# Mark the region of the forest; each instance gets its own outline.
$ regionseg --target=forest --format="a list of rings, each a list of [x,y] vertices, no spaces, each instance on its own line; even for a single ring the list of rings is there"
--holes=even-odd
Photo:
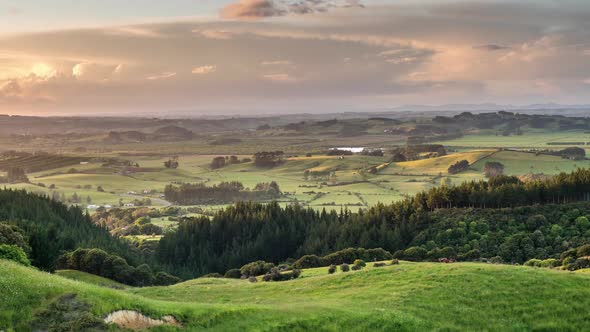
[[[179,224],[178,232],[166,234],[161,240],[156,255],[158,262],[168,270],[182,277],[189,277],[212,272],[221,273],[259,259],[275,263],[294,259],[308,254],[323,255],[346,248],[381,248],[395,253],[394,257],[411,260],[435,260],[443,257],[470,260],[498,257],[504,262],[521,263],[533,258],[559,257],[560,253],[570,248],[586,244],[590,225],[586,216],[590,214],[590,206],[575,202],[589,199],[590,170],[578,170],[568,174],[562,174],[549,180],[524,183],[513,177],[497,177],[488,182],[473,182],[456,186],[443,186],[390,205],[379,204],[355,214],[345,209],[339,211],[316,211],[296,205],[281,208],[278,203],[263,204],[252,202],[240,202],[215,214],[212,218],[188,218]]]

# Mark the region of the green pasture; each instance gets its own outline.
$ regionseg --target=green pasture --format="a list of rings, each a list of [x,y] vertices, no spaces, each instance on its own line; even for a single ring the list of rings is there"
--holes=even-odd
[[[0,329],[26,330],[38,311],[59,297],[68,294],[76,294],[76,299],[91,304],[91,313],[101,318],[116,310],[136,310],[153,318],[173,315],[189,330],[234,331],[252,330],[329,331],[339,330],[360,331],[386,330],[407,331],[441,330],[520,331],[546,330],[573,331],[585,330],[588,326],[586,316],[582,314],[590,304],[590,276],[586,274],[527,267],[476,263],[403,263],[376,268],[370,263],[362,271],[340,272],[330,275],[326,267],[304,270],[300,278],[292,281],[251,283],[246,280],[205,278],[192,280],[172,286],[160,287],[115,289],[98,285],[92,280],[86,283],[78,274],[71,276],[74,280],[42,272],[6,261],[0,261],[0,289],[5,298],[0,303]],[[180,330],[172,327],[158,327],[157,331]]]

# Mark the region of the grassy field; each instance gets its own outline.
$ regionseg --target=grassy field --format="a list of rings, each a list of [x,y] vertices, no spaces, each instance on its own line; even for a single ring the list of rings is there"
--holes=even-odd
[[[244,280],[216,279],[198,279],[167,287],[133,288],[119,290],[41,272],[0,260],[0,289],[6,300],[0,302],[0,329],[13,328],[26,330],[29,322],[37,311],[59,296],[70,293],[76,294],[80,300],[90,303],[93,314],[103,317],[114,310],[125,309],[136,310],[155,318],[170,314],[180,320],[187,329],[225,331],[251,330],[266,331],[287,330],[302,331],[306,330],[325,331],[345,330],[356,331],[390,330],[403,331],[450,330],[510,331],[541,330],[578,331],[588,329],[588,320],[583,314],[590,303],[590,275],[578,273],[514,266],[467,263],[444,264],[402,262],[398,265],[376,268],[369,266],[361,271],[327,275],[327,268],[304,270],[301,279],[286,282],[270,283],[259,282],[254,284]],[[175,330],[161,327],[157,330]]]
[[[543,149],[552,148],[563,148],[571,145],[558,145],[560,146],[551,145],[551,143],[562,142],[590,142],[590,135],[582,130],[561,131],[541,130],[531,130],[520,136],[505,136],[484,132],[480,134],[466,135],[460,138],[451,140],[436,142],[438,144],[442,144],[446,146],[456,147],[479,148],[487,148],[491,147],[506,148],[539,148]]]
[[[75,193],[83,199],[81,205],[107,205],[117,206],[119,202],[129,203],[138,198],[149,197],[153,206],[165,206],[171,204],[160,197],[166,185],[175,182],[217,184],[224,181],[240,181],[250,189],[258,183],[276,181],[286,195],[280,200],[285,204],[296,202],[318,209],[329,207],[347,207],[352,210],[373,205],[378,202],[389,203],[440,184],[442,177],[449,178],[454,185],[466,181],[483,179],[483,167],[487,161],[498,161],[505,165],[505,174],[520,175],[530,173],[556,174],[563,171],[568,172],[578,167],[590,167],[590,161],[574,161],[552,156],[523,152],[498,150],[487,148],[451,153],[443,157],[396,163],[388,163],[388,156],[378,157],[355,155],[340,159],[335,156],[315,155],[311,157],[291,157],[275,168],[256,168],[253,163],[242,163],[213,170],[208,166],[215,155],[184,155],[179,158],[180,165],[179,169],[166,169],[163,165],[167,158],[146,156],[124,157],[139,164],[140,168],[130,173],[122,173],[120,168],[105,166],[97,162],[76,166],[75,173],[68,167],[29,174],[30,184],[15,184],[7,186],[50,195],[54,191],[68,199]],[[472,164],[468,170],[451,176],[446,172],[449,166],[464,159]],[[305,179],[304,174],[306,170],[324,175]],[[214,211],[224,206],[198,206],[204,209]],[[377,174],[369,174],[366,170],[374,166],[379,167]],[[143,190],[154,190],[154,194],[144,195]],[[96,190],[99,186],[103,188],[103,193]],[[160,226],[169,224],[163,219]],[[239,158],[249,157],[240,154]],[[52,184],[56,189],[49,189]]]
[[[127,288],[128,286],[106,278],[84,272],[75,270],[57,270],[54,274],[68,279],[75,280],[86,283],[104,287],[119,289]]]

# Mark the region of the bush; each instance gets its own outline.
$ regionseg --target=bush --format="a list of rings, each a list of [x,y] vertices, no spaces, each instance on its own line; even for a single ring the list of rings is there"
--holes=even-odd
[[[578,258],[572,263],[565,265],[567,264],[563,263],[567,270],[574,271],[572,270],[577,270],[581,269],[590,268],[590,259],[585,257],[581,257],[583,258]]]
[[[560,260],[564,261],[565,259],[569,257],[574,259],[577,258],[577,249],[570,249],[565,251],[560,254]]]
[[[206,274],[199,277],[200,278],[224,278],[222,277],[224,276],[219,273],[208,273],[210,274]]]
[[[394,259],[391,261],[391,265],[398,265],[399,264],[399,260],[398,259]]]
[[[340,265],[340,268],[342,272],[348,272],[350,270],[350,266],[348,264],[344,263]]]
[[[495,264],[503,264],[504,262],[501,256],[495,256],[489,259],[489,261],[490,263]]]
[[[523,264],[526,266],[537,267],[541,267],[541,263],[542,261],[538,259],[530,259]]]
[[[16,245],[0,244],[0,259],[5,259],[14,261],[18,263],[26,266],[30,266],[31,264],[26,254],[22,248]]]
[[[165,272],[157,272],[154,277],[154,285],[159,286],[166,286],[175,284],[180,282],[182,280],[181,279]]]
[[[225,278],[240,279],[241,275],[242,275],[240,269],[231,269],[227,271],[224,276]]]
[[[110,254],[100,249],[85,249],[79,248],[72,252],[66,253],[59,257],[56,262],[57,268],[64,269],[72,269],[87,272],[114,280],[128,285],[137,286],[149,286],[154,284],[161,285],[177,282],[181,280],[164,272],[153,274],[149,266],[145,264],[141,265],[136,268],[128,264],[126,260],[118,256]]]
[[[573,257],[570,256],[563,259],[562,264],[565,268],[566,267],[571,264],[575,262],[576,259]]]
[[[140,286],[149,286],[153,284],[154,278],[150,267],[146,264],[143,264],[136,267],[133,274],[135,285]]]
[[[340,264],[353,262],[357,259],[361,259],[367,261],[379,261],[392,259],[393,257],[391,253],[381,248],[368,249],[360,248],[347,248],[327,255],[323,257],[325,266],[331,264],[340,265]]]
[[[373,267],[382,267],[386,266],[386,264],[382,262],[377,262],[373,264]]]
[[[363,269],[362,268],[362,266],[358,265],[353,265],[351,268],[351,270],[355,271]]]
[[[267,275],[265,275],[265,278],[268,274],[270,276],[270,280],[275,281],[281,281],[283,278],[283,276],[277,267],[273,267]]]
[[[576,249],[577,257],[581,257],[590,256],[590,245],[584,245],[582,246],[581,246]]]
[[[295,279],[299,278],[301,274],[301,270],[299,269],[293,269],[292,274],[292,278]]]
[[[21,248],[26,253],[30,253],[31,249],[28,243],[28,238],[24,235],[24,231],[17,227],[17,226],[5,224],[0,222],[0,243],[10,245],[15,245]]]
[[[251,276],[248,278],[249,282],[254,283],[258,281],[256,277],[255,276]]]
[[[425,259],[427,254],[427,252],[424,248],[418,247],[410,247],[403,251],[403,257],[408,260],[413,261],[421,261]]]
[[[263,275],[270,272],[271,269],[275,267],[273,263],[268,263],[264,261],[257,261],[245,265],[240,268],[240,270],[241,274],[247,277]]]
[[[356,259],[353,264],[355,265],[353,266],[365,267],[366,265],[365,261],[364,261],[360,259]]]
[[[288,264],[280,264],[278,267],[280,271],[285,271],[292,270],[292,266]]]
[[[479,250],[478,249],[474,249],[458,256],[458,260],[465,261],[471,261],[479,259],[481,256],[481,254]]]
[[[546,259],[541,261],[540,266],[546,268],[553,268],[557,267],[561,265],[561,263],[559,260],[552,258],[548,259]]]
[[[329,266],[328,273],[331,274],[335,273],[337,269],[336,265],[332,264]]]
[[[262,279],[264,282],[268,282],[272,280],[272,278],[271,274],[267,274],[269,273],[265,274],[262,278]]]
[[[318,256],[314,255],[305,255],[293,263],[293,268],[299,269],[314,268],[323,266],[327,265],[324,259]]]

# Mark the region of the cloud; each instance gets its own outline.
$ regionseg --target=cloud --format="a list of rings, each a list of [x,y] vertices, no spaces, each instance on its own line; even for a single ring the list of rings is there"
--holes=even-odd
[[[223,18],[252,19],[257,19],[265,17],[282,16],[287,14],[287,11],[278,7],[273,0],[240,0],[236,3],[233,3],[228,5],[221,10],[220,15]]]
[[[98,109],[121,109],[164,110],[202,108],[204,113],[223,110],[228,104],[245,113],[278,104],[277,111],[284,110],[299,102],[311,105],[305,111],[324,109],[315,105],[329,102],[340,105],[333,110],[350,110],[356,103],[366,109],[377,106],[376,100],[384,100],[382,107],[427,101],[434,103],[489,101],[502,103],[535,101],[546,90],[558,102],[582,100],[588,103],[590,9],[549,5],[551,0],[527,0],[524,4],[515,0],[459,2],[453,0],[421,1],[373,1],[364,10],[337,10],[327,4],[335,3],[344,6],[345,1],[302,2],[322,14],[298,15],[291,6],[299,1],[266,1],[290,17],[264,20],[181,19],[135,26],[84,28],[0,36],[0,82],[4,103],[9,99],[22,106],[40,100],[52,101],[52,104],[36,104],[28,109],[71,111]]]
[[[122,27],[116,27],[104,30],[105,34],[117,36],[127,36],[149,38],[159,38],[164,36],[160,33],[145,26],[124,26]]]
[[[261,62],[261,65],[264,66],[289,66],[294,64],[290,61],[286,60],[275,60],[273,61],[265,61]]]
[[[207,66],[202,66],[193,68],[191,72],[193,73],[191,74],[204,75],[215,72],[217,70],[217,66],[213,65],[205,65]]]
[[[325,12],[332,8],[350,8],[354,7],[361,8],[365,8],[359,0],[346,0],[342,1],[320,0],[293,0],[289,1],[269,0],[238,0],[237,2],[229,4],[220,11],[221,18],[249,20],[254,20],[269,17],[284,16],[289,14],[300,15]]]
[[[194,29],[192,32],[208,39],[229,40],[233,38],[234,37],[234,33],[230,31],[224,30],[205,29],[205,30]]]
[[[48,79],[53,77],[57,75],[57,70],[53,67],[45,63],[37,63],[33,65],[31,69],[31,73],[42,79]]]
[[[121,73],[122,73],[124,67],[122,64],[116,65],[108,65],[89,62],[84,62],[76,64],[72,68],[72,76],[77,79],[84,80],[103,81],[108,80]]]
[[[401,49],[395,49],[391,50],[383,51],[378,54],[380,57],[384,58],[387,63],[396,64],[396,65],[403,64],[409,64],[417,62],[422,62],[426,59],[436,54],[436,51],[431,49],[424,49],[406,48]]]
[[[0,85],[0,96],[5,98],[12,97],[21,97],[23,92],[23,91],[20,85],[17,80],[7,80],[9,81],[1,82]]]
[[[163,72],[158,74],[147,76],[146,79],[149,80],[153,80],[151,81],[166,79],[171,78],[177,75],[177,73],[175,72]]]
[[[481,45],[473,46],[473,49],[477,50],[488,51],[496,51],[510,49],[510,47],[494,44],[484,44],[486,45]]]
[[[297,79],[293,77],[286,73],[279,73],[277,74],[271,74],[263,75],[263,78],[270,81],[282,83],[293,83],[297,81]]]

